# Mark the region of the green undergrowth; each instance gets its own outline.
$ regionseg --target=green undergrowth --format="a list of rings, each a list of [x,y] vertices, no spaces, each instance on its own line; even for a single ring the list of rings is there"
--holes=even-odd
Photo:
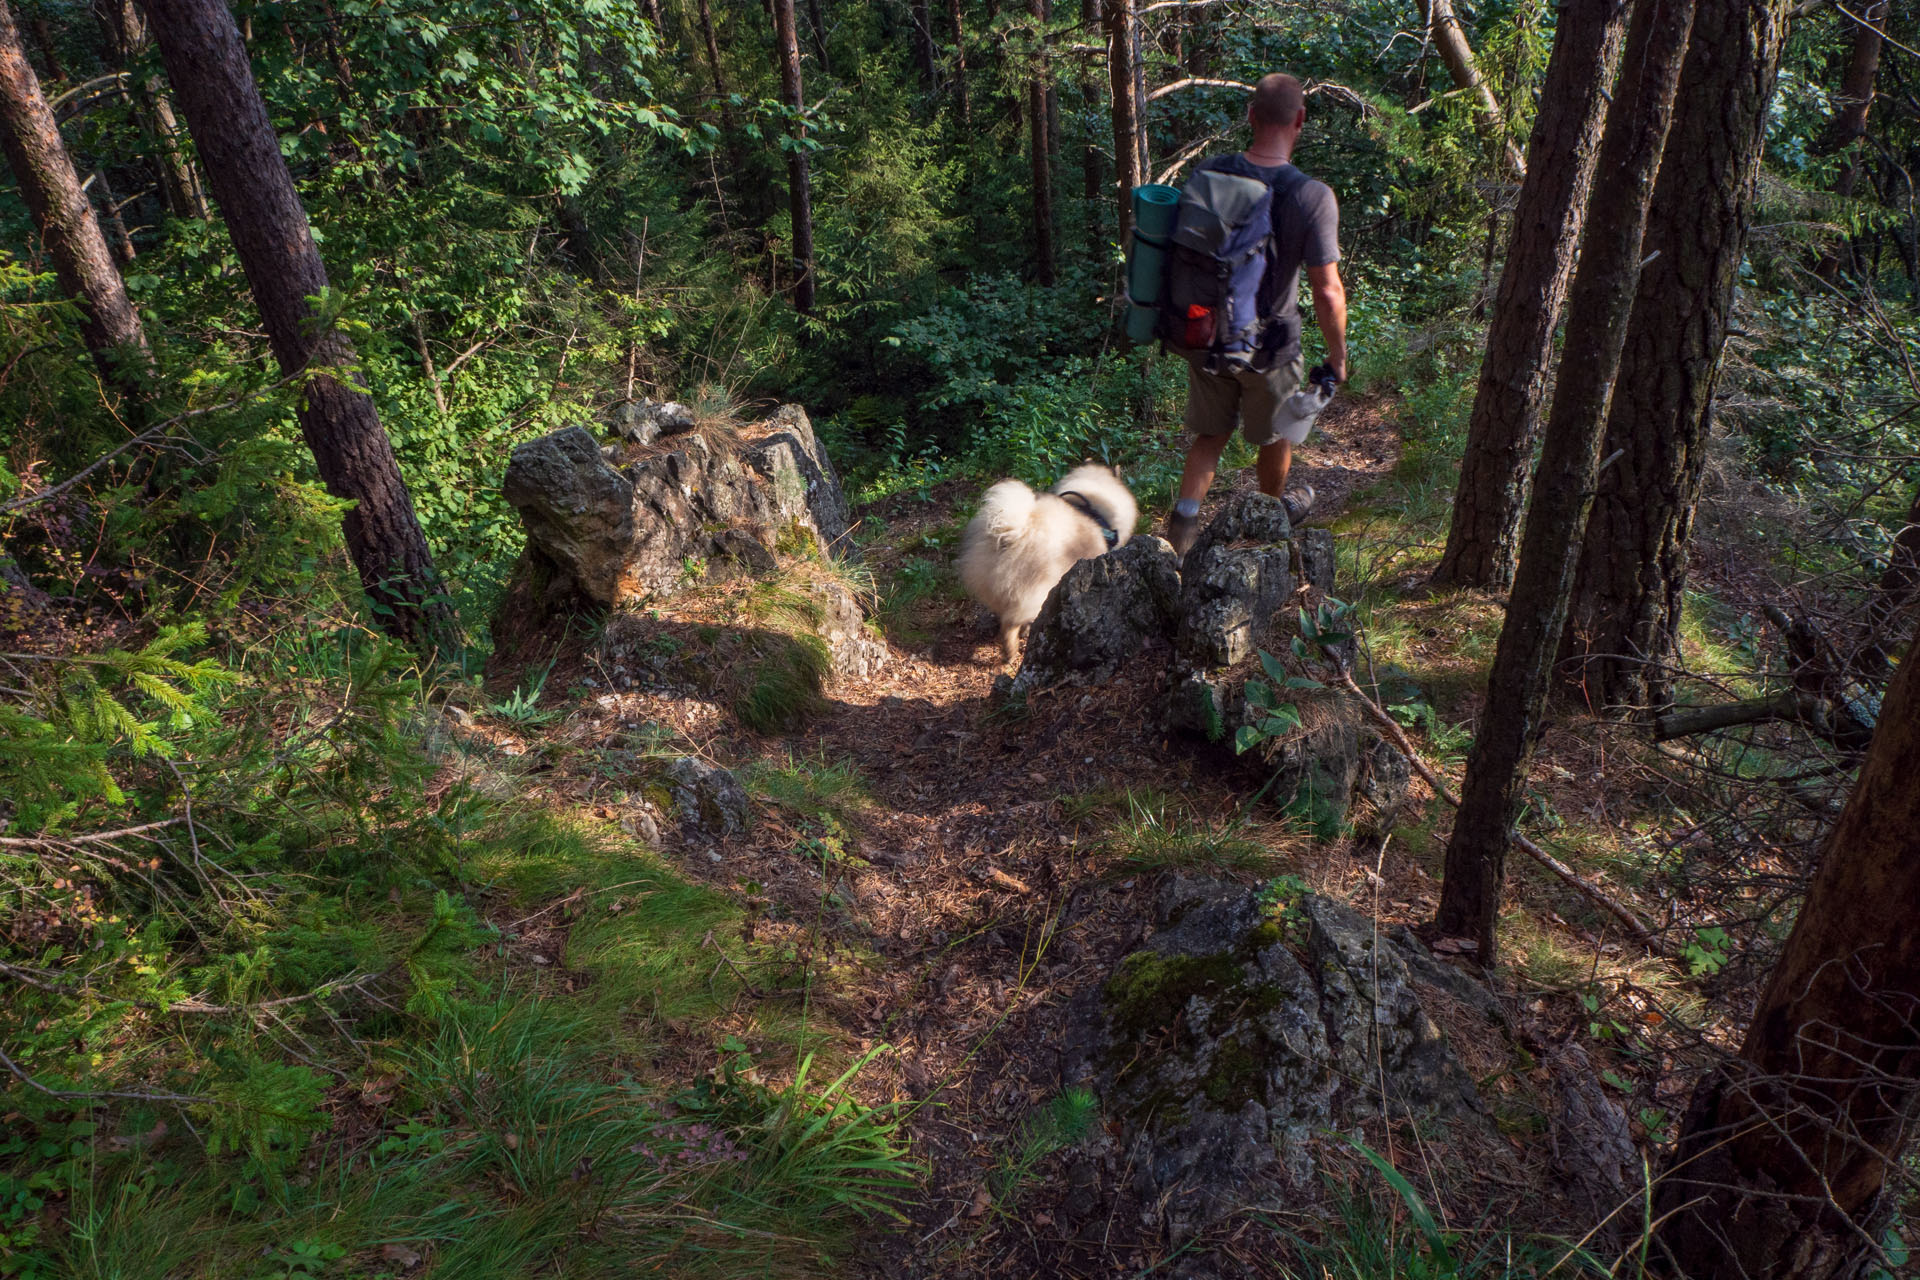
[[[46,749],[9,754],[0,770],[15,820],[0,856],[0,1066],[0,1277],[169,1277],[626,1275],[641,1257],[686,1276],[828,1275],[862,1223],[888,1211],[913,1178],[892,1113],[856,1107],[847,1088],[862,1062],[810,1005],[816,976],[800,942],[749,943],[743,903],[686,879],[613,829],[521,799],[523,763],[474,748],[436,709],[450,686],[422,678],[392,647],[349,627],[225,652],[192,632],[74,672],[43,663],[45,684],[14,705],[13,737]]]
[[[1097,847],[1119,860],[1119,869],[1126,872],[1178,868],[1213,868],[1244,872],[1266,872],[1285,860],[1284,855],[1258,838],[1259,830],[1242,821],[1209,822],[1189,812],[1178,800],[1149,786],[1119,790],[1101,790],[1062,798],[1063,816],[1071,823],[1087,822],[1098,826]]]

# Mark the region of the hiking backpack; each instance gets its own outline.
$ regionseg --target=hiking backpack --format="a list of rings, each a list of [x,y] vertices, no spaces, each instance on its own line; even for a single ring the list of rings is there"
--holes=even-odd
[[[1237,172],[1223,167],[1195,172],[1182,190],[1168,250],[1159,304],[1158,336],[1174,346],[1207,353],[1206,368],[1220,374],[1236,367],[1263,369],[1294,337],[1279,318],[1270,318],[1280,283],[1270,269],[1276,257],[1272,210],[1308,180],[1306,174],[1289,164],[1271,184],[1255,175],[1252,166],[1237,155],[1230,158]]]

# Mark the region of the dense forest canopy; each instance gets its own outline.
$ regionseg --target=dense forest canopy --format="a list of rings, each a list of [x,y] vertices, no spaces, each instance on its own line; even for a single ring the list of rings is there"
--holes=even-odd
[[[0,0],[0,760],[0,1277],[616,1274],[1144,1274],[1200,1240],[1225,1275],[1907,1275],[1920,963],[1912,933],[1915,588],[1920,585],[1920,11],[1822,0],[1311,0],[764,0]],[[1294,550],[1303,597],[1234,680],[1260,712],[1215,759],[1170,747],[1162,668],[1106,694],[999,685],[953,563],[981,490],[1004,476],[1044,489],[1083,460],[1119,466],[1149,533],[1162,531],[1182,466],[1183,360],[1124,337],[1133,188],[1247,145],[1250,86],[1281,70],[1306,86],[1298,164],[1338,196],[1350,372],[1300,465],[1319,487],[1332,591]],[[1128,1207],[1098,1245],[1074,1197],[1135,1194],[1112,1098],[1053,1071],[1057,1014],[1140,986],[1153,895],[1202,871],[1250,886],[1294,951],[1307,898],[1341,898],[1498,994],[1500,1035],[1441,1021],[1475,1075],[1497,1157],[1414,1155],[1413,1122],[1373,1113],[1305,1185],[1314,1211],[1181,1227]],[[626,476],[675,447],[623,431],[674,401],[719,493],[801,407],[844,489],[846,530],[805,511],[731,575],[721,542],[664,558],[673,590],[566,604],[507,471],[519,448],[585,425]],[[1403,760],[1415,797],[1377,825],[1275,784],[1319,697],[1352,696],[1352,737]],[[1543,1151],[1624,1143],[1630,1179],[1581,1202]],[[1143,1047],[1191,1032],[1185,996],[1135,1025]],[[1446,1166],[1510,1177],[1519,1205],[1443,1173]]]

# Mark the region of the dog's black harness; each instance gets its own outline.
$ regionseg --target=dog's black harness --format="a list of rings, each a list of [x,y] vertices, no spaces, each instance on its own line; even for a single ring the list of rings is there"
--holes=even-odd
[[[1106,546],[1110,551],[1119,544],[1119,533],[1086,496],[1076,491],[1061,491],[1057,495],[1070,506],[1096,523],[1101,530]]]

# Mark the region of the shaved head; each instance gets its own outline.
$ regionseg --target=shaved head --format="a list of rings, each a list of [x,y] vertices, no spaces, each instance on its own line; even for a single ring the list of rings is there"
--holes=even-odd
[[[1283,73],[1272,73],[1261,78],[1255,86],[1249,109],[1251,118],[1256,125],[1275,126],[1288,126],[1293,124],[1304,107],[1304,88],[1295,76]]]

